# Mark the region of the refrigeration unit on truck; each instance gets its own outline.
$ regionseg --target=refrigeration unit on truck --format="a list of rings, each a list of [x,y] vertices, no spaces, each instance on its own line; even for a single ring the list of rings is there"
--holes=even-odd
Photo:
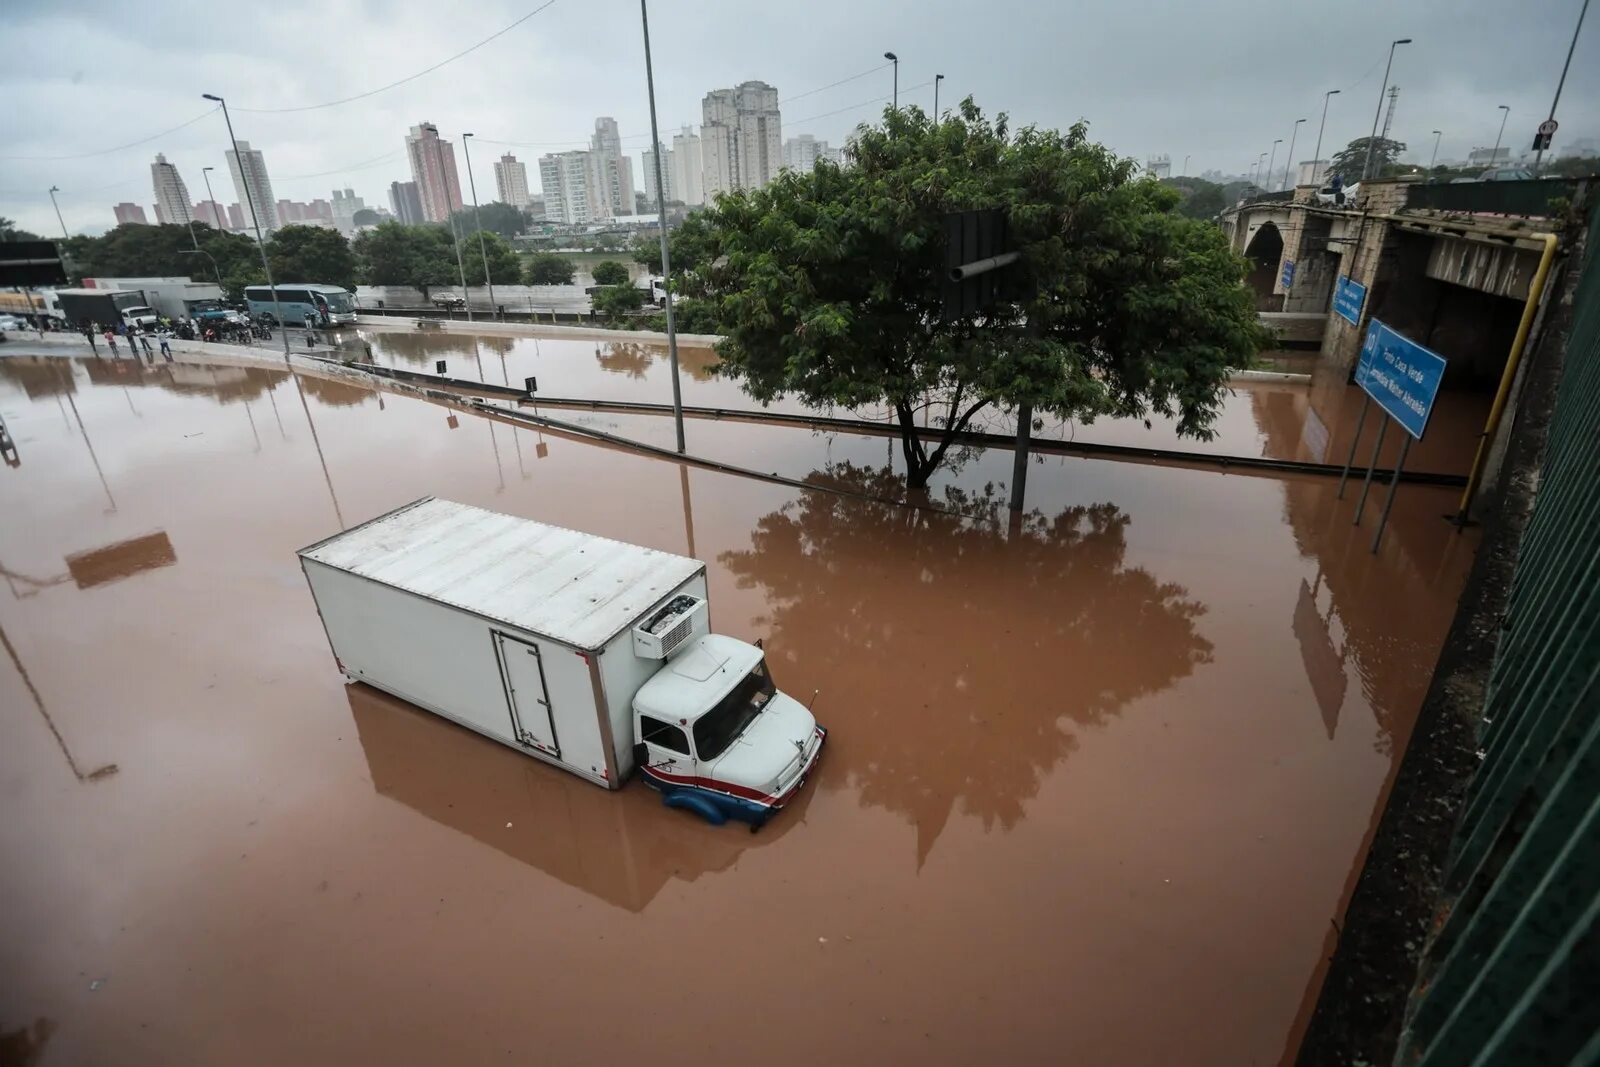
[[[761,647],[711,632],[703,562],[428,496],[303,549],[298,554],[339,669],[350,679],[374,686],[529,755],[607,788],[620,788],[634,770],[672,806],[690,810],[716,825],[734,817],[757,828],[795,797],[817,763],[826,735],[807,707],[775,688]]]

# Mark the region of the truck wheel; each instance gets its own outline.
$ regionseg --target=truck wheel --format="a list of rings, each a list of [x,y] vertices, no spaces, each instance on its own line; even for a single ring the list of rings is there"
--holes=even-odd
[[[687,810],[700,815],[709,825],[720,826],[726,822],[726,816],[716,805],[703,798],[683,792],[674,792],[664,796],[664,802],[667,807]]]

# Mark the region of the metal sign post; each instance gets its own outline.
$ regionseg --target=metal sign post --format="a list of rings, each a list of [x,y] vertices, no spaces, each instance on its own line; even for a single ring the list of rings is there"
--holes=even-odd
[[[1434,352],[1406,338],[1376,319],[1372,318],[1357,375],[1357,384],[1407,434],[1391,475],[1386,501],[1369,550],[1376,553],[1388,520],[1412,440],[1420,440],[1423,435],[1446,368],[1446,361]],[[1377,462],[1388,419],[1381,426],[1364,482],[1363,492],[1353,522],[1359,524],[1367,493]]]

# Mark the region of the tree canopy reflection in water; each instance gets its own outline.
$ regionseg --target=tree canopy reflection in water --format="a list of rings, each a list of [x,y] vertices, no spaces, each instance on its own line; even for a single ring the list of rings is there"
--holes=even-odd
[[[1181,586],[1124,561],[1130,517],[1110,503],[1071,507],[1052,517],[1030,512],[1008,534],[994,493],[960,500],[967,514],[884,506],[818,489],[759,519],[749,548],[719,555],[742,588],[761,588],[771,606],[765,624],[780,686],[823,688],[817,718],[837,731],[830,759],[859,793],[859,801],[903,815],[916,826],[919,868],[957,806],[988,828],[1014,828],[1050,770],[1076,749],[1081,730],[1104,725],[1131,703],[1172,686],[1212,659],[1212,645],[1197,629],[1206,608]],[[883,496],[895,476],[845,464],[812,475],[815,481]]]

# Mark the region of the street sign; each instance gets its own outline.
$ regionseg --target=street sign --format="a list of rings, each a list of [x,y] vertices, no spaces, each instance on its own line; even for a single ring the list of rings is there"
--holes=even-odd
[[[1446,361],[1435,353],[1401,335],[1374,318],[1370,324],[1356,378],[1357,384],[1416,440],[1422,437],[1445,370]]]
[[[1337,280],[1333,303],[1334,311],[1353,325],[1359,325],[1367,287],[1355,282],[1345,275],[1340,275]]]
[[[1533,144],[1533,151],[1544,151],[1550,148],[1554,135],[1559,127],[1555,119],[1551,118],[1540,123],[1537,129]]]
[[[1280,277],[1281,285],[1283,289],[1288,290],[1292,288],[1295,272],[1295,266],[1294,261],[1284,260],[1281,270]]]

